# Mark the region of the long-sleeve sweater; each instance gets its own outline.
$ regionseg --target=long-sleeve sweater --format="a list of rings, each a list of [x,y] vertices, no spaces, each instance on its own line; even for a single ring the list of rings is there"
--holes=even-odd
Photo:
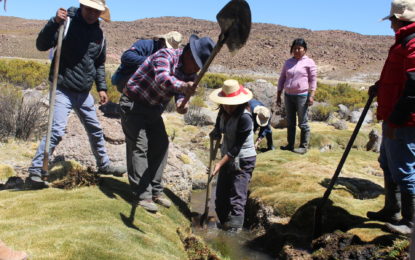
[[[286,61],[282,69],[278,83],[278,91],[284,90],[285,94],[294,95],[299,95],[306,94],[310,91],[314,91],[317,87],[317,70],[315,62],[310,58],[305,55],[300,59],[298,60],[294,58],[291,58]]]

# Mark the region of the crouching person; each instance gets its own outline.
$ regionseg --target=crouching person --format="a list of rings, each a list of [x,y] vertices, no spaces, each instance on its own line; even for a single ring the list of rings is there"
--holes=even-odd
[[[192,34],[189,42],[184,49],[162,49],[147,58],[129,80],[124,88],[120,101],[121,113],[121,121],[126,140],[127,165],[129,181],[139,206],[150,212],[158,212],[156,203],[168,208],[172,203],[163,195],[162,176],[167,160],[169,142],[164,123],[161,115],[173,96],[175,97],[176,109],[178,113],[183,114],[188,111],[188,104],[181,106],[184,95],[193,95],[195,91],[193,84],[196,74],[204,65],[208,59],[214,47],[214,42],[208,37],[200,38]]]
[[[103,132],[97,117],[93,98],[89,92],[95,82],[100,99],[100,104],[108,103],[107,86],[105,80],[105,68],[106,46],[104,36],[100,27],[99,18],[109,21],[109,10],[104,0],[79,0],[80,4],[79,8],[72,7],[67,10],[62,8],[57,11],[56,16],[50,19],[38,36],[36,43],[37,50],[46,51],[56,46],[59,25],[70,17],[69,29],[63,41],[60,62],[53,119],[50,149],[51,154],[64,135],[70,110],[75,110],[88,134],[92,150],[95,156],[100,173],[107,174],[121,175],[126,172],[126,168],[112,166],[106,151]],[[45,149],[46,138],[43,138],[32,161],[27,180],[28,187],[34,189],[45,188],[49,185],[42,178],[45,172],[42,172],[43,156]],[[53,80],[55,58],[50,68],[49,81]]]
[[[248,187],[256,161],[256,154],[254,142],[253,125],[252,115],[249,109],[249,105],[248,101],[252,99],[252,93],[241,85],[235,80],[226,80],[222,88],[214,91],[209,98],[220,105],[218,116],[216,123],[215,128],[211,134],[212,137],[223,135],[223,141],[221,147],[222,158],[215,166],[212,176],[219,174],[217,182],[215,206],[217,215],[223,229],[231,231],[238,231],[242,228],[244,223],[245,207],[247,200]]]

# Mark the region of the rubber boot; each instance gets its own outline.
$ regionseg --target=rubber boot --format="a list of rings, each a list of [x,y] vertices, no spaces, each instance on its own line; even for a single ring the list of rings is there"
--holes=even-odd
[[[368,211],[366,216],[370,219],[395,224],[400,220],[401,200],[401,195],[400,191],[399,186],[394,183],[390,181],[384,175],[385,191],[385,200],[384,207],[380,211],[376,212]]]
[[[15,251],[8,247],[1,241],[0,242],[0,260],[22,260],[27,259],[27,254],[24,252],[19,251]]]
[[[388,223],[386,224],[386,228],[390,230],[391,232],[400,234],[405,235],[410,235],[412,230],[413,222],[413,218],[415,210],[414,208],[415,206],[415,194],[411,194],[404,192],[405,193],[401,193],[401,197],[402,205],[401,203],[402,211],[401,209],[402,214],[402,218],[398,223],[394,224]]]
[[[287,140],[288,144],[285,146],[281,146],[280,149],[283,150],[287,150],[292,151],[294,149],[295,137],[295,127],[294,130],[290,130],[288,127],[287,132]]]
[[[275,148],[273,144],[272,133],[267,133],[266,136],[267,144],[267,148],[268,152],[270,150],[275,150]]]
[[[228,218],[228,220],[224,223],[223,228],[225,230],[230,232],[234,232],[236,233],[241,231],[243,226],[244,220],[244,216],[234,216],[230,215]]]
[[[301,154],[305,154],[307,151],[309,144],[310,137],[310,133],[309,129],[308,131],[301,130],[301,135],[300,144],[299,148],[294,149],[293,152]]]

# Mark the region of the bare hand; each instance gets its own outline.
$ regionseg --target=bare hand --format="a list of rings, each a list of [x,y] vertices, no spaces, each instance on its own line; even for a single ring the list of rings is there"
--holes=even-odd
[[[255,143],[255,149],[258,149],[258,147],[260,143],[262,140],[263,139],[258,138]]]
[[[59,8],[56,13],[55,19],[54,17],[55,22],[60,24],[64,22],[65,20],[66,22],[67,17],[67,13],[66,9],[62,8]]]
[[[276,103],[279,108],[281,105],[281,96],[277,96],[277,100]]]
[[[108,97],[106,91],[99,91],[98,93],[100,100],[100,102],[98,102],[102,105],[105,105],[108,101]]]
[[[222,166],[220,163],[216,163],[214,169],[214,170],[211,175],[212,177],[216,176],[219,172]]]
[[[176,103],[176,112],[178,112],[180,114],[186,114],[188,110],[189,106],[189,103],[186,103],[182,108],[182,101],[185,99],[179,99]]]
[[[187,82],[183,85],[182,86],[182,94],[183,92],[186,96],[190,96],[189,97],[194,95],[195,94],[196,86],[193,86],[194,83],[190,81],[188,82]]]
[[[309,96],[308,99],[308,106],[312,106],[314,102],[314,98],[311,96]]]

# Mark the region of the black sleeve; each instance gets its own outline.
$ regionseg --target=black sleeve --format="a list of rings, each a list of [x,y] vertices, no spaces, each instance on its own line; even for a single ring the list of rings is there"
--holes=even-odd
[[[54,21],[54,17],[52,17],[41,31],[38,36],[36,42],[36,46],[39,51],[44,51],[48,50],[53,47],[57,44],[57,33],[59,28],[59,24]]]
[[[97,89],[97,91],[107,91],[107,86],[105,78],[105,70],[106,50],[106,41],[107,40],[103,39],[103,43],[102,49],[100,52],[100,54],[95,61],[96,72],[95,81]]]
[[[407,72],[407,79],[403,93],[401,97],[398,101],[393,110],[389,118],[390,122],[397,125],[402,125],[406,123],[410,118],[411,113],[415,113],[415,72]]]
[[[236,140],[234,146],[229,148],[228,155],[234,158],[238,155],[240,151],[242,146],[248,137],[252,128],[252,118],[249,114],[245,113],[243,113],[239,120],[237,128]]]

